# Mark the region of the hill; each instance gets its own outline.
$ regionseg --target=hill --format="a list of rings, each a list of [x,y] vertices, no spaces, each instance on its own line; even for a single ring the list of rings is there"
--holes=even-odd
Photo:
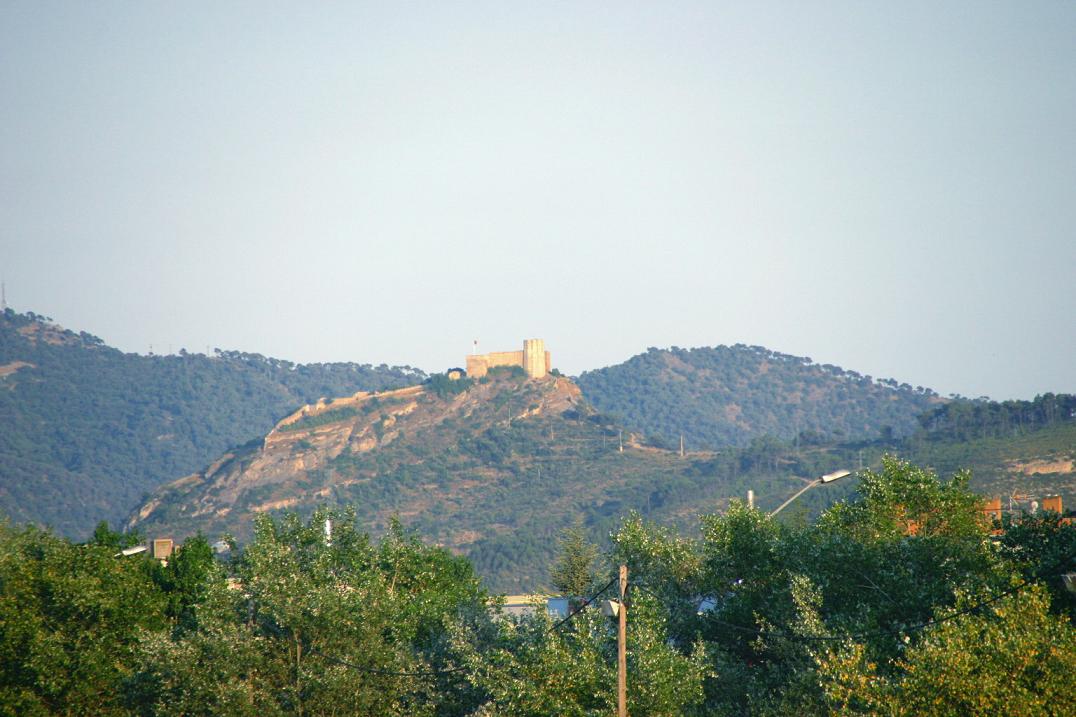
[[[252,516],[260,512],[287,508],[307,515],[319,504],[353,504],[364,526],[376,534],[385,530],[394,515],[429,539],[468,554],[505,589],[544,583],[544,566],[559,530],[580,516],[592,527],[648,500],[671,511],[706,492],[687,475],[690,463],[670,453],[640,446],[639,436],[625,434],[625,451],[619,451],[620,431],[587,406],[575,384],[560,376],[528,381],[519,370],[495,369],[486,378],[451,381],[440,375],[423,384],[393,391],[367,393],[307,406],[279,422],[265,438],[230,451],[204,470],[161,487],[133,516],[128,525],[150,534],[230,531],[242,539],[248,535]]]
[[[653,447],[643,436],[622,430],[614,421],[590,407],[575,384],[562,376],[528,381],[519,371],[498,369],[478,382],[435,376],[422,385],[376,393],[364,393],[310,405],[281,420],[265,438],[231,450],[203,470],[161,487],[126,524],[151,536],[180,537],[201,531],[213,538],[225,531],[245,540],[254,514],[285,509],[308,515],[319,505],[354,505],[362,525],[376,535],[385,531],[393,516],[425,537],[469,557],[494,590],[535,590],[549,586],[548,572],[559,532],[579,520],[598,542],[630,511],[677,529],[695,529],[697,514],[725,509],[730,498],[755,490],[761,509],[772,510],[808,479],[837,468],[877,465],[885,452],[915,456],[954,445],[954,440],[919,429],[914,441],[866,441],[841,444],[756,438],[747,447],[685,454]],[[1010,461],[1031,461],[1054,455],[1076,432],[1076,423],[1029,427],[1016,443],[1006,438],[978,467],[986,475],[1005,474]],[[787,516],[796,521],[851,493],[854,480],[808,493]],[[1028,445],[1027,437],[1062,428],[1068,432]]]
[[[265,438],[229,451],[206,469],[161,487],[132,517],[127,526],[153,535],[230,532],[245,539],[255,513],[286,509],[308,515],[317,505],[354,504],[362,524],[376,535],[384,531],[394,515],[425,537],[467,555],[494,588],[506,590],[533,590],[548,584],[547,570],[560,530],[580,520],[597,540],[632,509],[671,526],[692,526],[700,509],[725,505],[729,495],[744,495],[751,484],[777,481],[771,492],[779,495],[800,482],[783,471],[771,479],[769,455],[694,453],[685,455],[649,446],[643,436],[626,431],[587,405],[575,383],[558,375],[529,381],[519,370],[495,369],[484,379],[453,381],[438,375],[422,385],[387,392],[365,393],[305,407],[278,423]],[[820,455],[799,470],[832,469],[830,456]]]
[[[735,345],[730,347],[651,349],[616,366],[585,372],[577,380],[584,394],[598,410],[621,417],[624,422],[671,445],[683,435],[690,446],[713,449],[729,446],[744,446],[753,438],[767,434],[794,441],[798,434],[820,434],[830,440],[862,439],[884,432],[900,437],[911,434],[917,427],[916,416],[944,401],[933,391],[887,379],[876,379],[827,364],[815,364],[808,358],[787,355],[756,346]]]
[[[371,366],[348,363],[298,365],[260,355],[218,351],[212,356],[193,354],[150,356],[124,353],[105,345],[97,336],[65,330],[36,313],[19,314],[9,309],[0,315],[0,512],[19,522],[48,524],[69,537],[85,537],[102,518],[118,523],[145,494],[163,482],[192,471],[212,460],[229,446],[263,435],[281,416],[303,402],[359,390],[395,387],[421,380],[425,375],[408,367]]]

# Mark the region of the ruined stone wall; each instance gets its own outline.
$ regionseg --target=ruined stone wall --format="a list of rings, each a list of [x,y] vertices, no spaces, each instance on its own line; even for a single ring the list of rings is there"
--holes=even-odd
[[[380,392],[373,392],[359,391],[348,397],[337,398],[330,402],[325,399],[320,399],[314,404],[307,404],[278,422],[271,432],[270,436],[277,431],[308,417],[315,416],[322,413],[347,407],[356,407],[375,397],[380,398],[391,399],[412,396],[422,393],[424,389],[422,385],[416,385],[397,389]]]

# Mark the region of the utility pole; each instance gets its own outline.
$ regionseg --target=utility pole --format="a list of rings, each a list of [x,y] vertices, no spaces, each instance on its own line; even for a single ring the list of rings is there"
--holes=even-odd
[[[680,434],[680,457],[683,458],[684,456],[684,439],[683,434]]]
[[[627,717],[627,710],[626,673],[627,669],[626,658],[626,601],[628,570],[626,565],[619,565],[619,595],[618,624],[618,709],[617,713],[618,717]]]

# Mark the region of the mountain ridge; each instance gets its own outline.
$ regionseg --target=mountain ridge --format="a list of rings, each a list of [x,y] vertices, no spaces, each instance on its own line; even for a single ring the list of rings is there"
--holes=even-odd
[[[714,450],[729,445],[744,446],[754,437],[767,434],[792,441],[802,432],[822,434],[838,440],[873,437],[884,431],[897,436],[908,435],[917,428],[916,416],[946,400],[929,388],[864,375],[829,364],[815,364],[810,358],[788,355],[762,347],[739,344],[729,346],[657,349],[653,347],[617,365],[584,372],[577,379],[584,393],[597,409],[619,416],[630,425],[666,441],[676,441],[681,434],[693,445]]]
[[[541,386],[502,368],[487,383],[371,364],[296,364],[255,354],[136,356],[106,346],[98,337],[57,327],[42,316],[5,312],[0,316],[0,511],[15,521],[48,524],[83,539],[101,519],[118,525],[163,484],[176,481],[188,491],[207,488],[196,475],[233,469],[267,445],[310,443],[298,495],[275,491],[270,483],[234,509],[306,510],[316,501],[359,506],[377,533],[393,513],[424,535],[467,555],[494,586],[521,591],[546,585],[548,564],[560,529],[579,520],[599,542],[626,512],[638,510],[644,517],[677,528],[694,527],[697,513],[721,509],[753,489],[760,507],[773,509],[805,479],[833,469],[875,464],[885,450],[945,471],[971,466],[977,471],[973,484],[990,495],[1062,491],[1068,506],[1076,495],[1070,396],[1031,402],[945,401],[928,389],[910,389],[930,410],[911,421],[916,425],[885,422],[885,415],[859,432],[833,430],[825,411],[861,415],[856,388],[868,384],[884,406],[914,404],[900,399],[911,387],[753,347],[723,347],[740,379],[712,392],[742,390],[736,402],[743,416],[755,410],[773,423],[758,422],[734,441],[714,441],[684,429],[686,454],[681,458],[678,439],[685,415],[699,425],[727,421],[736,410],[696,399],[724,369],[710,360],[717,349],[649,351],[612,368],[633,372],[636,383],[614,385],[623,400],[654,395],[668,399],[637,406],[638,415],[594,405],[596,392],[586,372],[557,410],[530,415]],[[409,386],[430,401],[457,401],[465,391],[488,392],[470,416],[456,416],[418,442],[407,438],[410,418],[394,414],[405,395],[388,393]],[[377,448],[343,456],[315,457],[317,428],[360,415],[370,418],[364,438]],[[837,399],[823,405],[824,431],[772,407],[800,405],[778,399],[783,382],[766,382],[796,368],[791,386],[833,392]],[[140,526],[153,531],[174,530],[177,538],[199,529],[236,533],[229,519],[215,523],[158,520],[151,509]],[[786,513],[814,512],[845,494],[842,486],[810,492]],[[325,480],[330,471],[365,473],[351,483]],[[647,359],[667,373],[650,371]]]
[[[48,524],[67,536],[85,537],[99,520],[119,522],[142,495],[162,482],[204,466],[229,446],[261,435],[295,405],[325,395],[413,383],[426,375],[409,367],[373,366],[369,364],[298,364],[241,352],[219,351],[212,356],[182,352],[178,355],[151,356],[123,353],[89,333],[67,330],[32,312],[20,314],[8,309],[0,314],[0,511],[14,520]]]

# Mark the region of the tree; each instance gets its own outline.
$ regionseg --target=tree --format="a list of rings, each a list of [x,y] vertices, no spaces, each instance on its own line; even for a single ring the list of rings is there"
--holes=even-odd
[[[1067,619],[1049,613],[1049,592],[1039,586],[1027,588],[957,620],[941,623],[919,635],[904,655],[885,668],[869,661],[864,645],[851,642],[836,649],[819,653],[818,663],[831,715],[859,714],[916,715],[930,714],[1047,716],[1076,713],[1076,695],[1071,678],[1076,672],[1076,630]],[[957,607],[979,599],[968,596]],[[948,611],[938,611],[937,618],[945,618]]]
[[[1025,579],[1043,581],[1050,588],[1052,609],[1057,612],[1067,612],[1070,618],[1076,619],[1076,596],[1065,588],[1061,575],[1076,572],[1076,523],[1067,523],[1056,513],[1042,512],[1016,518],[1004,517],[999,544],[1001,555],[1018,567]]]
[[[89,542],[91,544],[110,548],[116,550],[121,550],[132,546],[137,545],[143,541],[143,536],[136,531],[125,533],[114,531],[110,527],[107,521],[100,521],[96,526]]]
[[[596,582],[595,570],[598,562],[598,548],[588,541],[581,525],[578,524],[563,531],[558,546],[558,552],[556,560],[550,571],[550,577],[555,588],[563,594],[570,597],[588,597]]]
[[[214,557],[212,548],[202,534],[186,540],[181,547],[171,557],[166,566],[158,566],[154,574],[155,580],[167,597],[166,613],[179,630],[189,630],[197,627],[199,606],[207,599],[209,590],[216,584],[222,584],[225,579],[223,570]]]
[[[538,609],[533,615],[506,622],[496,643],[480,653],[461,639],[460,650],[467,680],[489,696],[481,714],[526,717],[553,715],[569,717],[604,717],[616,711],[616,631],[612,621],[593,608],[579,612],[568,622],[556,627],[545,610]],[[705,652],[700,645],[685,655],[668,644],[668,635],[657,602],[644,594],[636,592],[631,603],[627,638],[629,646],[628,675],[629,713],[634,715],[673,716],[697,714],[702,702],[702,685],[707,672]]]
[[[164,715],[202,713],[272,714],[413,715],[467,714],[481,699],[453,670],[457,664],[447,634],[461,625],[479,637],[491,629],[485,594],[468,563],[444,550],[426,546],[396,524],[378,545],[357,528],[354,512],[319,510],[305,523],[294,514],[258,519],[254,541],[246,547],[238,566],[239,592],[212,580],[196,602],[195,628],[166,638],[159,634],[148,638],[134,696],[148,714]]]
[[[864,664],[893,665],[907,650],[904,631],[957,604],[965,596],[989,596],[1010,583],[1014,567],[997,557],[981,517],[980,499],[968,490],[965,473],[945,482],[931,472],[889,457],[879,472],[866,472],[859,484],[860,498],[833,506],[813,525],[796,526],[780,523],[734,500],[726,514],[702,517],[702,540],[686,541],[632,517],[613,537],[615,555],[631,564],[633,579],[660,596],[671,643],[684,651],[700,639],[704,642],[714,676],[705,681],[706,709],[719,714],[825,714],[828,709],[811,640],[819,636],[834,639],[861,635]]]
[[[33,527],[14,529],[0,522],[0,714],[21,715],[67,714],[119,715],[125,713],[121,684],[134,668],[139,634],[144,630],[158,630],[164,627],[163,602],[151,579],[146,559],[115,559],[113,547],[93,544],[76,545]]]

